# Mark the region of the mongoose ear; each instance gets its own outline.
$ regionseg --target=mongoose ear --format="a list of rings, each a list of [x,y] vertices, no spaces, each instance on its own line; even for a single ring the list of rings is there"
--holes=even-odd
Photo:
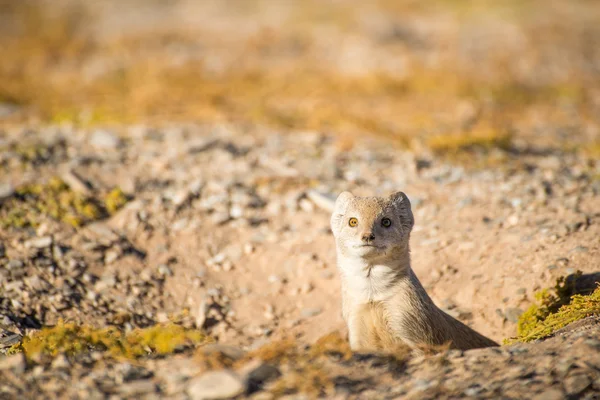
[[[403,227],[408,230],[412,230],[414,223],[414,217],[412,212],[411,205],[410,201],[407,195],[403,192],[397,192],[389,196],[389,200],[393,207],[396,213],[401,219]]]
[[[350,192],[345,191],[340,194],[336,200],[330,223],[332,231],[335,237],[339,231],[340,223],[345,213],[350,202],[354,197]]]

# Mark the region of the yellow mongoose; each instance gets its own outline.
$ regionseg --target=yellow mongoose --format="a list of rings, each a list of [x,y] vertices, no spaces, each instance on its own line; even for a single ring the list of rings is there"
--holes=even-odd
[[[394,349],[399,345],[406,344],[418,352],[424,347],[449,344],[451,348],[464,350],[499,345],[440,310],[432,301],[411,269],[410,260],[409,240],[414,221],[409,198],[400,191],[387,198],[371,197],[356,197],[348,192],[342,192],[337,199],[331,219],[331,228],[336,241],[337,253],[337,262],[342,284],[342,313],[348,327],[350,345],[353,350],[373,351]]]

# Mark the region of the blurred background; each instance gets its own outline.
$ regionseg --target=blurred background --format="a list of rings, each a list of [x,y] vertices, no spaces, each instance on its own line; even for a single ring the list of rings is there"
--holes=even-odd
[[[466,1],[457,0],[405,1],[304,0],[300,1],[236,0],[217,1],[165,0],[0,0],[0,117],[3,124],[69,123],[81,127],[139,122],[157,124],[166,121],[232,122],[242,127],[263,126],[285,131],[312,130],[344,136],[369,135],[388,138],[403,146],[461,157],[462,151],[476,148],[486,154],[486,160],[506,157],[508,153],[531,151],[581,151],[596,158],[600,151],[600,3],[592,0]]]

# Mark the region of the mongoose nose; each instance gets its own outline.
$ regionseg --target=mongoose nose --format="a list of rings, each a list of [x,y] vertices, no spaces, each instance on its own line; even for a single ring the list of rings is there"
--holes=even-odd
[[[366,242],[372,241],[376,238],[375,237],[373,233],[366,233],[362,235],[362,240]]]

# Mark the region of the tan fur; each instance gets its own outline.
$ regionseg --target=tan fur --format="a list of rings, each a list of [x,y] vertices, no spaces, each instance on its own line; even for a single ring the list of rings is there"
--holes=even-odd
[[[409,199],[400,191],[386,199],[373,197],[367,198],[356,197],[345,191],[337,199],[331,221],[331,227],[336,240],[338,263],[342,285],[342,312],[348,327],[351,349],[364,351],[393,350],[404,343],[420,353],[424,347],[448,345],[452,348],[464,350],[481,347],[498,346],[495,342],[483,336],[439,309],[432,301],[411,269],[410,262],[409,240],[414,221]],[[384,227],[382,218],[390,218],[391,226]],[[357,218],[358,224],[353,227],[349,225],[350,218]]]

